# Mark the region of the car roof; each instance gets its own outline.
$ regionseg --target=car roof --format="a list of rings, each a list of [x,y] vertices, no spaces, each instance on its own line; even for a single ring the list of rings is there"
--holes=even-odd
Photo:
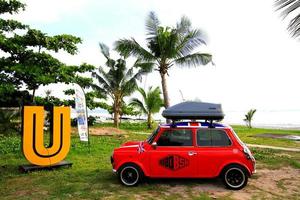
[[[165,128],[213,128],[231,128],[227,125],[219,123],[201,122],[185,121],[187,122],[176,122],[168,124],[161,124],[160,127]]]

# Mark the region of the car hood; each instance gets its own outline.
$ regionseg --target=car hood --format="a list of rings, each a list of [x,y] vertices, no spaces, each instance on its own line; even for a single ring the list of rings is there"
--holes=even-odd
[[[136,147],[143,141],[131,141],[127,142],[121,145],[121,147]]]
[[[131,142],[127,142],[121,145],[120,147],[115,149],[115,151],[125,151],[123,150],[127,151],[129,150],[130,151],[139,151],[139,150],[143,151],[144,149],[143,141],[129,141]]]

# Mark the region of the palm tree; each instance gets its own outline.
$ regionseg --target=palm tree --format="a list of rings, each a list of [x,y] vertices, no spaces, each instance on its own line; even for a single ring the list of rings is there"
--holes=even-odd
[[[163,101],[160,96],[161,94],[159,87],[152,89],[152,87],[149,87],[149,89],[146,93],[145,90],[141,88],[137,88],[138,92],[142,95],[143,99],[143,101],[140,100],[136,98],[132,98],[129,104],[137,108],[143,113],[147,115],[147,124],[149,129],[152,129],[152,114],[158,113],[160,109],[163,105]]]
[[[182,17],[175,27],[166,27],[160,26],[159,20],[154,12],[151,11],[146,21],[146,26],[147,36],[146,40],[147,44],[147,48],[142,47],[134,38],[118,40],[115,44],[115,49],[122,55],[126,57],[129,56],[135,56],[144,61],[152,64],[153,68],[160,73],[164,100],[164,105],[167,109],[170,105],[166,79],[166,74],[168,74],[168,70],[174,65],[183,66],[193,66],[204,65],[210,62],[212,57],[210,54],[194,52],[196,48],[205,43],[202,36],[202,32],[198,29],[192,29],[190,20],[186,17]]]
[[[256,109],[250,109],[246,115],[245,116],[244,122],[245,121],[247,126],[250,128],[252,128],[252,123],[251,125],[253,117],[256,111]]]
[[[93,84],[92,88],[103,94],[107,94],[111,98],[113,102],[112,106],[114,115],[114,125],[118,128],[119,126],[121,109],[124,102],[123,97],[128,96],[134,92],[137,86],[137,80],[140,79],[142,75],[149,72],[149,66],[147,69],[147,64],[144,65],[138,61],[134,65],[132,68],[128,69],[126,67],[126,61],[121,58],[114,60],[110,58],[109,48],[105,44],[101,43],[99,45],[102,53],[107,60],[105,64],[108,69],[107,73],[101,65],[98,70],[98,73],[94,72],[92,74],[93,77],[97,79],[99,85]],[[134,67],[141,66],[137,72],[134,72]]]
[[[300,35],[300,12],[299,14],[300,8],[300,1],[298,0],[276,0],[275,3],[276,8],[277,6],[277,10],[281,10],[282,12],[282,17],[285,18],[288,16],[293,16],[293,18],[291,19],[287,29],[291,33],[292,37],[298,38]]]

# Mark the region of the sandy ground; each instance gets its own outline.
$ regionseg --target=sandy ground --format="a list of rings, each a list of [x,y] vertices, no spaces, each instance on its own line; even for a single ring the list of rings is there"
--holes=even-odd
[[[204,192],[214,199],[222,198],[227,197],[238,200],[259,199],[300,199],[300,170],[289,167],[273,170],[262,168],[264,169],[258,169],[256,174],[250,179],[249,178],[248,184],[244,189],[236,191],[229,190],[224,187],[221,182],[216,180],[212,181],[208,180],[204,180],[188,188],[182,184],[177,184],[171,187],[167,186],[165,187],[170,187],[166,195],[177,193],[181,195],[186,198],[190,198],[188,196],[184,196],[187,190],[192,192],[193,196]]]
[[[89,129],[89,134],[91,135],[104,136],[119,135],[126,134],[126,131],[121,130],[116,128],[110,127],[99,127],[95,128],[91,127]],[[72,133],[77,134],[77,128],[72,128]]]

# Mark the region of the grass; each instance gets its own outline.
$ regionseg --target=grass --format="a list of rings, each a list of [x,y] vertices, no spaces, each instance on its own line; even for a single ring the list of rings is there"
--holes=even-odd
[[[296,152],[285,152],[278,150],[268,149],[252,148],[251,150],[255,158],[259,164],[264,164],[264,166],[266,166],[271,169],[277,169],[281,167],[288,166],[290,166],[294,168],[300,169],[300,153]]]
[[[300,141],[294,141],[286,139],[279,139],[267,138],[255,137],[256,135],[261,134],[267,133],[270,134],[283,134],[296,135],[300,135],[300,130],[291,130],[273,129],[253,128],[248,128],[244,126],[232,126],[235,131],[239,136],[242,141],[246,143],[253,144],[268,145],[272,146],[285,147],[291,147],[300,148]]]
[[[300,148],[300,141],[294,141],[286,139],[277,139],[269,138],[255,137],[257,136],[255,135],[268,133],[269,134],[283,134],[296,135],[300,135],[300,130],[293,130],[273,129],[253,128],[249,128],[245,126],[240,126],[234,125],[233,128],[243,142],[251,144],[269,145],[273,146],[284,147],[291,147]],[[143,134],[150,134],[153,130],[151,130],[147,129],[147,125],[144,121],[144,123],[136,123],[122,122],[119,128],[128,131],[132,133]],[[103,123],[102,124],[98,124],[94,127],[112,127],[114,123]],[[154,129],[157,127],[157,124],[154,124]]]
[[[121,185],[118,181],[116,176],[112,174],[110,160],[110,156],[113,149],[128,140],[143,140],[148,136],[132,132],[152,132],[146,129],[144,125],[128,124],[124,123],[121,128],[128,131],[127,136],[90,136],[91,145],[90,150],[87,144],[79,141],[77,135],[72,136],[71,148],[66,160],[73,162],[73,167],[69,169],[62,169],[51,171],[42,171],[25,174],[18,172],[18,166],[27,163],[21,152],[21,139],[19,135],[7,136],[0,136],[0,199],[68,199],[72,198],[77,199],[99,199],[103,198],[110,199],[176,199],[180,198],[199,199],[211,199],[207,193],[201,193],[189,190],[190,186],[194,186],[200,183],[196,180],[191,180],[177,183],[165,181],[162,185],[160,180],[147,182],[140,187],[129,188]],[[273,150],[260,149],[254,148],[253,151],[258,163],[272,169],[286,166],[290,166],[296,168],[300,168],[300,154]],[[242,127],[234,127],[244,141],[248,139],[249,143],[254,143],[253,137],[247,137],[257,133],[266,132],[270,132],[270,130],[262,129],[253,129],[249,130]],[[185,186],[182,193],[171,194],[169,190],[177,184],[181,184]],[[289,146],[282,141],[275,145],[285,146]],[[110,124],[105,124],[96,126],[110,126]],[[222,199],[230,199],[228,196]],[[271,131],[277,132],[276,129]]]

